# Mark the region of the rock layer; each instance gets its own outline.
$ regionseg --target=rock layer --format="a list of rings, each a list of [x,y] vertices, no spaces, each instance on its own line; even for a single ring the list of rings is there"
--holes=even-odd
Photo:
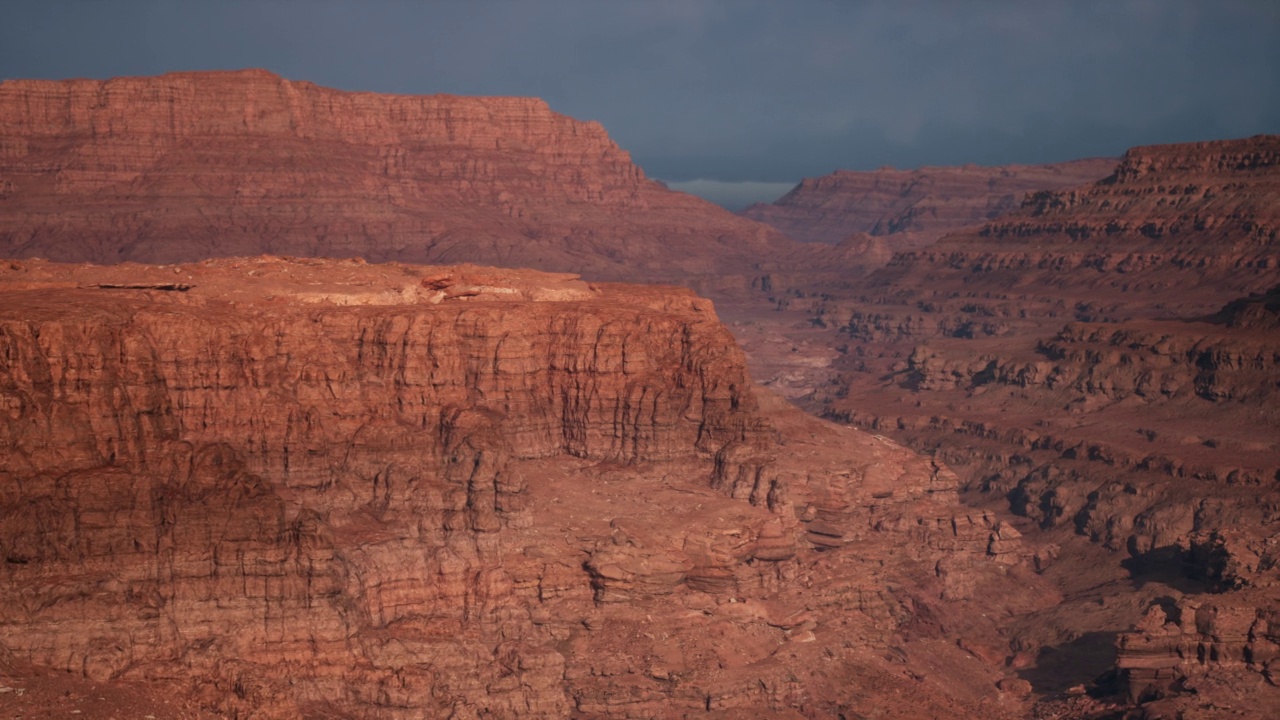
[[[1112,159],[1090,159],[1054,164],[1031,166],[1014,165],[995,167],[925,167],[913,170],[882,169],[874,171],[840,171],[818,178],[807,178],[773,204],[755,204],[742,211],[741,215],[771,225],[799,241],[835,244],[857,234],[876,236],[896,235],[895,242],[926,243],[965,226],[976,225],[1018,208],[1026,194],[1074,187],[1108,176],[1116,162]]]
[[[1105,301],[1118,292],[1129,303],[1163,303],[1166,308],[1190,315],[1198,309],[1209,312],[1234,297],[1268,289],[1280,275],[1280,214],[1275,201],[1280,192],[1280,135],[1235,140],[1130,149],[1110,177],[1083,188],[1030,195],[1022,207],[972,232],[954,234],[928,249],[897,254],[878,281],[908,287],[935,285],[947,292],[962,282],[966,292],[1046,288],[1061,298],[1082,292],[1099,294]]]
[[[471,262],[585,272],[598,277],[687,277],[711,273],[746,272],[790,246],[778,233],[649,180],[598,124],[557,115],[538,99],[384,95],[340,92],[254,70],[91,81],[8,81],[0,84],[0,256],[106,263],[192,261],[210,257],[267,253],[425,262]]]
[[[801,372],[783,359],[768,375],[803,377],[808,394],[792,390],[808,407],[933,453],[963,478],[970,503],[1013,511],[1035,522],[1030,534],[1020,527],[1022,545],[1040,548],[1065,598],[1061,605],[1017,620],[1014,645],[1035,657],[1026,670],[1037,692],[1068,676],[1083,686],[1115,664],[1117,632],[1122,670],[1129,670],[1133,697],[1112,697],[1115,708],[1071,709],[1046,696],[1045,716],[1094,717],[1138,701],[1149,717],[1169,717],[1255,694],[1261,718],[1277,699],[1265,663],[1217,663],[1213,642],[1227,643],[1219,654],[1238,656],[1268,632],[1265,618],[1278,600],[1269,580],[1280,476],[1280,419],[1274,399],[1280,384],[1275,287],[1280,280],[1280,136],[1245,139],[1132,149],[1106,180],[1074,189],[1032,194],[1020,208],[976,228],[946,236],[927,248],[901,250],[869,277],[852,264],[845,279],[832,272],[772,276],[766,285],[789,321],[790,348],[824,344],[840,352],[821,367]],[[1152,603],[1185,602],[1259,619],[1257,629],[1212,641],[1184,614],[1177,629],[1129,636]],[[1113,688],[1103,681],[1091,690],[1104,696]]]
[[[38,261],[10,262],[0,276],[0,478],[1,670],[26,662],[100,686],[155,687],[207,712],[230,717],[732,717],[747,712],[819,718],[889,707],[893,717],[1015,717],[1023,704],[998,688],[1008,647],[997,619],[1053,599],[1008,520],[963,510],[950,472],[881,438],[825,424],[755,394],[737,349],[707,302],[683,289],[588,284],[571,275],[260,257],[175,266],[60,266]]]

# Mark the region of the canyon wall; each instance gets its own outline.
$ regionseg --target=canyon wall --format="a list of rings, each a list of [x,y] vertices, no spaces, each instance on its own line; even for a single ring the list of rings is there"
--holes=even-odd
[[[792,191],[772,204],[755,204],[743,210],[741,215],[773,226],[794,239],[806,242],[836,244],[856,234],[879,236],[895,235],[896,244],[925,244],[961,227],[976,225],[1018,208],[1028,193],[1076,187],[1107,176],[1115,166],[1115,160],[1102,158],[1033,166],[1013,165],[994,167],[925,167],[912,170],[883,169],[872,171],[839,170],[827,176],[803,179]]]
[[[174,262],[263,253],[427,262],[470,262],[582,272],[609,278],[686,278],[715,273],[747,273],[793,246],[775,231],[648,180],[598,123],[578,121],[553,112],[540,99],[387,95],[343,92],[252,71],[177,73],[157,77],[0,83],[0,256],[98,262]]]
[[[1280,192],[1280,136],[1259,136],[1246,139],[1136,148],[1128,151],[1111,176],[1097,183],[1070,190],[1035,193],[1018,209],[973,231],[951,235],[930,248],[899,253],[878,279],[878,284],[909,292],[936,286],[941,296],[995,291],[1017,296],[1020,288],[1066,300],[1125,302],[1126,306],[1161,304],[1178,313],[1212,312],[1229,299],[1270,288],[1280,277],[1276,256],[1280,251],[1280,212],[1275,201]]]
[[[851,263],[845,279],[828,264],[811,274],[778,274],[765,283],[778,309],[791,322],[781,348],[831,347],[830,359],[806,368],[763,340],[747,341],[757,372],[814,411],[892,437],[945,463],[961,476],[969,503],[1014,511],[1037,526],[1022,542],[1091,557],[1048,570],[1066,598],[1055,610],[1021,619],[1013,645],[1057,647],[1060,658],[1083,652],[1074,671],[1083,685],[1114,664],[1116,645],[1103,639],[1118,633],[1121,675],[1132,680],[1129,702],[1150,705],[1151,718],[1256,695],[1259,712],[1277,705],[1267,623],[1277,600],[1268,546],[1280,521],[1280,418],[1274,401],[1280,388],[1280,315],[1275,295],[1280,279],[1280,136],[1132,149],[1105,180],[1076,188],[1031,194],[1019,209],[921,248],[903,249],[871,274]],[[1240,617],[1231,631],[1218,632],[1206,618],[1216,612]],[[1171,619],[1137,627],[1156,600]],[[1240,569],[1224,582],[1222,565]]]
[[[773,220],[836,246],[811,247],[648,180],[598,126],[554,114],[540,100],[350,94],[249,71],[109,80],[0,83],[0,254],[18,259],[0,264],[0,671],[6,687],[37,690],[71,676],[110,697],[132,686],[216,717],[742,717],[1093,717],[1215,712],[1229,702],[1265,714],[1280,706],[1275,677],[1275,541],[1278,511],[1277,314],[1277,137],[1133,149],[1110,171],[1091,160],[1062,167],[837,175],[800,185]],[[753,386],[741,354],[707,302],[681,289],[587,283],[576,275],[401,264],[400,260],[486,263],[764,291],[735,328],[782,337],[748,345],[755,365],[799,403],[871,433],[809,419]],[[1075,171],[1103,181],[1062,190]],[[30,257],[111,264],[66,267]],[[938,239],[944,227],[988,221]]]
[[[0,669],[9,677],[18,663],[100,685],[149,688],[216,717],[734,717],[746,712],[817,718],[890,707],[894,716],[1017,717],[1026,691],[1009,689],[1000,616],[1054,599],[1011,525],[958,505],[953,474],[885,439],[823,423],[756,394],[738,349],[708,303],[684,289],[590,284],[573,276],[490,269],[256,257],[177,265],[64,266],[40,261],[8,261],[0,272],[0,588]]]

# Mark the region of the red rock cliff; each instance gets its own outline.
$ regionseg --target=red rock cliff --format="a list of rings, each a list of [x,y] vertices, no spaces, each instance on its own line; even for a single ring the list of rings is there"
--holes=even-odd
[[[708,458],[731,444],[760,445],[767,425],[757,413],[740,357],[707,302],[679,289],[597,288],[568,277],[390,266],[300,264],[263,259],[221,267],[127,268],[58,280],[36,265],[10,271],[0,335],[5,520],[0,535],[9,604],[3,615],[6,649],[37,664],[70,669],[101,681],[125,674],[155,678],[169,672],[231,686],[256,713],[312,700],[360,705],[441,706],[426,690],[443,667],[412,669],[410,645],[494,623],[519,606],[495,550],[495,532],[530,525],[528,477],[514,462],[564,454],[587,462],[632,463]],[[562,714],[561,661],[547,650],[517,653],[527,679],[495,692],[491,650],[463,637],[445,652],[478,675],[452,693],[503,713]],[[307,689],[292,697],[273,698],[281,673],[296,675]],[[527,696],[521,685],[549,673],[554,691]],[[367,653],[377,634],[391,632],[398,644]],[[344,668],[370,685],[334,677],[321,667]],[[227,274],[242,284],[239,291],[226,289]]]
[[[995,680],[1004,672],[999,626],[980,613],[1038,602],[1044,592],[1011,528],[958,506],[953,475],[885,440],[825,424],[778,405],[763,411],[732,340],[708,303],[681,289],[587,284],[572,275],[261,257],[176,266],[60,266],[39,261],[5,263],[0,282],[0,673],[14,659],[100,683],[139,682],[226,717],[725,717],[762,712],[819,718],[908,695],[932,717],[1015,716],[1019,703],[999,701]],[[954,640],[990,649],[979,663]],[[926,667],[946,681],[916,686]]]
[[[210,257],[264,253],[444,262],[473,261],[627,277],[673,276],[748,269],[788,245],[778,234],[693,197],[667,190],[647,179],[597,123],[577,121],[553,112],[538,99],[384,95],[343,92],[283,79],[263,71],[176,74],[102,81],[10,81],[0,84],[0,255],[74,261],[187,261]]]
[[[905,287],[926,286],[948,292],[959,284],[998,291],[1034,285],[1128,295],[1131,302],[1168,294],[1159,301],[1176,300],[1191,312],[1208,312],[1237,295],[1264,291],[1280,279],[1280,203],[1280,136],[1259,136],[1245,139],[1135,148],[1129,151],[1111,176],[1090,186],[1031,195],[1019,210],[999,218],[974,231],[953,234],[930,248],[898,254],[880,280]]]
[[[917,241],[928,241],[965,226],[981,223],[1018,207],[1027,193],[1073,187],[1105,177],[1115,168],[1113,159],[1091,159],[1038,166],[964,167],[927,167],[914,170],[884,169],[864,172],[841,170],[819,178],[806,178],[784,197],[771,204],[755,204],[740,214],[773,226],[796,240],[835,244],[858,232],[873,235],[907,235]]]

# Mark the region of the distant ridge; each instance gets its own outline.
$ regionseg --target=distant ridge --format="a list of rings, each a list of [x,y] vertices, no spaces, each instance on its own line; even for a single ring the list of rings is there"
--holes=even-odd
[[[823,177],[806,178],[787,194],[772,204],[757,203],[741,211],[742,216],[772,225],[796,240],[834,244],[860,232],[873,236],[908,235],[929,241],[959,228],[980,223],[1018,207],[1026,193],[1072,187],[1097,180],[1110,174],[1117,160],[1109,158],[1093,158],[1046,165],[927,167],[911,170],[884,168],[873,171],[839,170]]]
[[[668,277],[747,270],[792,247],[779,233],[647,179],[597,122],[582,122],[553,112],[543,100],[528,98],[387,95],[339,91],[285,79],[263,70],[174,73],[156,77],[53,81],[17,80],[0,83],[0,256],[111,263],[122,261],[175,262],[230,255],[361,256],[371,260],[484,263],[586,273],[598,277]]]
[[[1173,294],[1159,299],[1168,304],[1186,302],[1194,295],[1205,294],[1204,304],[1214,306],[1240,294],[1264,291],[1280,280],[1280,134],[1239,139],[1136,147],[1128,150],[1111,175],[1093,184],[1065,190],[1040,192],[1028,197],[1020,208],[977,228],[951,234],[927,248],[899,252],[877,279],[927,295],[962,282],[966,292],[1038,286],[1061,292],[1068,287],[1118,290],[1131,296]]]

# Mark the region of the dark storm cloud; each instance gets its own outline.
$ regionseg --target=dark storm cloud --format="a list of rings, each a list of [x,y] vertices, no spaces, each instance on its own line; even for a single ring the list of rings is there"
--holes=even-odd
[[[836,169],[929,164],[1039,162],[1118,153],[1130,145],[1280,132],[1280,3],[1219,0],[1115,0],[1108,2],[756,2],[740,0],[451,2],[287,0],[242,2],[6,0],[0,8],[0,77],[104,77],[188,69],[264,67],[291,78],[342,88],[392,92],[542,96],[562,113],[600,121],[652,176],[675,180],[790,182]]]

